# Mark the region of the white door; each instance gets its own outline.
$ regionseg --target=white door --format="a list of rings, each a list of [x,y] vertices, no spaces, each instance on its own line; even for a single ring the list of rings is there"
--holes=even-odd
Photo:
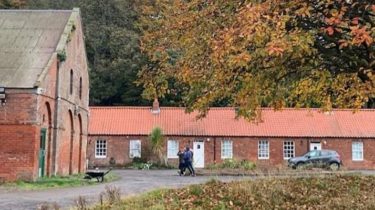
[[[196,168],[204,168],[204,142],[202,141],[197,141],[193,143],[193,153],[194,151],[193,158],[193,166]]]
[[[310,145],[310,151],[315,150],[321,150],[321,143],[319,142],[311,142]]]

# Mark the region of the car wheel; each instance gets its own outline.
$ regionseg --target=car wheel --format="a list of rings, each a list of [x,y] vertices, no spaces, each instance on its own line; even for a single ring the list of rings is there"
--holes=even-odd
[[[339,169],[340,165],[339,164],[334,162],[335,163],[331,163],[329,166],[329,168],[333,171],[337,171]]]

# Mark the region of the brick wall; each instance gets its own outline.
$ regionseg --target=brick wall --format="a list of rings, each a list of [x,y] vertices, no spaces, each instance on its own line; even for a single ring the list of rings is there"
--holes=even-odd
[[[0,128],[1,139],[0,148],[0,181],[12,181],[17,179],[34,180],[37,176],[37,164],[38,156],[37,152],[39,136],[39,131],[38,127],[30,125],[1,125]]]
[[[82,29],[80,18],[74,20],[75,29],[70,36],[70,40],[66,45],[66,60],[59,63],[56,54],[52,57],[47,66],[48,72],[43,72],[37,82],[38,88],[22,89],[14,89],[6,88],[7,102],[4,106],[0,106],[0,179],[8,180],[23,179],[28,179],[35,180],[38,175],[38,167],[39,162],[38,158],[40,143],[40,131],[42,128],[47,130],[45,167],[46,175],[66,175],[85,171],[86,161],[86,153],[88,121],[89,79],[88,74]],[[70,71],[73,70],[73,92],[70,94]],[[56,87],[59,82],[58,88],[59,94],[57,101],[56,94]],[[73,129],[70,128],[73,123]],[[71,134],[73,138],[71,142]]]
[[[164,140],[179,140],[179,149],[183,150],[187,144],[192,148],[194,140],[204,140],[205,148],[205,167],[209,164],[222,162],[221,155],[221,144],[222,140],[231,140],[233,143],[233,158],[239,160],[249,160],[254,162],[261,167],[286,167],[287,162],[283,157],[283,141],[293,141],[295,148],[295,155],[300,156],[308,152],[310,146],[310,142],[322,142],[322,149],[332,149],[337,151],[340,155],[344,164],[344,168],[353,169],[375,169],[375,156],[373,152],[375,149],[375,140],[371,139],[363,140],[364,144],[364,161],[352,161],[351,147],[352,145],[352,139],[330,139],[325,138],[319,139],[297,138],[260,138],[238,137],[168,137]],[[92,167],[101,167],[108,166],[112,157],[116,162],[116,166],[123,166],[133,161],[129,156],[129,140],[142,140],[142,157],[147,157],[149,152],[150,147],[146,136],[89,136],[87,151],[89,163]],[[95,143],[97,139],[107,140],[107,158],[95,158]],[[269,140],[269,160],[258,159],[258,140]],[[177,166],[178,159],[167,159],[170,164]],[[164,144],[164,154],[167,154],[167,143]],[[156,160],[154,156],[150,158]]]
[[[353,161],[352,158],[352,139],[330,139],[328,140],[323,140],[327,143],[323,144],[322,143],[324,149],[330,149],[338,151],[341,158],[343,162],[343,167],[351,169],[375,169],[375,140],[373,139],[359,139],[355,141],[359,141],[363,142],[363,148],[364,160],[362,161]]]
[[[60,175],[67,175],[85,171],[86,161],[86,148],[87,140],[88,118],[89,83],[86,55],[84,45],[81,21],[80,18],[74,20],[75,29],[70,36],[70,41],[67,42],[65,50],[66,52],[66,60],[51,66],[58,67],[59,85],[58,89],[60,98],[58,102],[58,116],[57,121],[56,164],[53,173]],[[71,81],[71,72],[73,72],[72,92],[70,91]],[[53,69],[49,72],[54,73]]]
[[[35,112],[37,105],[37,95],[35,94],[35,90],[7,89],[6,92],[6,99],[7,101],[5,105],[3,106],[0,105],[0,124],[29,124],[36,123],[37,119],[37,113]]]
[[[0,106],[0,182],[4,181],[20,179],[33,180],[37,177],[38,157],[36,151],[39,145],[39,129],[35,124],[37,120],[36,106],[37,96],[34,90],[7,89],[6,92],[7,101],[5,105]]]
[[[115,161],[115,166],[123,166],[131,162],[133,160],[129,156],[129,144],[130,140],[141,140],[141,144],[142,156],[147,156],[148,151],[147,138],[143,136],[89,136],[87,146],[87,157],[89,161],[89,165],[93,167],[100,166],[98,167],[105,166],[109,166],[112,157]],[[107,140],[107,156],[104,158],[95,158],[95,148],[97,140]]]

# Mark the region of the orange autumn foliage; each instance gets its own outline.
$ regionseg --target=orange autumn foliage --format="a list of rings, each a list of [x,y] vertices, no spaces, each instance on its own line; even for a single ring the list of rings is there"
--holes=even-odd
[[[316,0],[272,0],[254,1],[248,0],[218,1],[194,0],[189,1],[177,0],[155,0],[139,9],[143,13],[139,25],[143,32],[142,48],[155,65],[145,67],[139,74],[139,84],[144,85],[146,98],[162,97],[166,94],[171,81],[178,83],[182,90],[184,105],[188,107],[188,111],[199,110],[203,116],[212,105],[219,101],[226,101],[228,105],[236,107],[239,115],[252,120],[259,115],[257,110],[264,105],[279,108],[286,106],[297,107],[321,107],[328,110],[333,107],[352,108],[362,108],[375,96],[374,84],[375,52],[374,40],[375,36],[375,15],[371,1],[352,2],[348,1]]]

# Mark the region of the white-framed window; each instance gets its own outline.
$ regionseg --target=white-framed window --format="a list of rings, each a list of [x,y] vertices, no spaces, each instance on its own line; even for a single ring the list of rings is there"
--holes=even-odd
[[[107,141],[105,140],[98,140],[96,141],[95,150],[95,158],[106,158],[107,154]]]
[[[179,150],[179,142],[175,140],[168,140],[167,145],[167,157],[170,158],[178,158],[177,154]]]
[[[221,146],[221,158],[224,159],[229,159],[233,158],[233,145],[232,141],[228,140],[223,140]]]
[[[137,157],[141,157],[141,141],[139,140],[130,140],[129,147],[129,157],[132,158]]]
[[[295,150],[294,141],[284,141],[283,148],[283,154],[284,160],[286,160],[294,157],[295,155]]]
[[[262,140],[258,141],[258,159],[269,159],[269,142],[266,140]]]
[[[355,141],[353,141],[352,144],[352,160],[355,161],[363,161],[363,142]]]

